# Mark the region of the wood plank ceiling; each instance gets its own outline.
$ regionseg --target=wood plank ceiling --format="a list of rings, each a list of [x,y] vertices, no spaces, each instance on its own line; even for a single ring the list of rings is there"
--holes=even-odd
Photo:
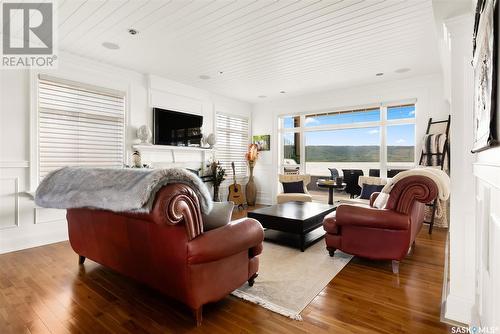
[[[438,72],[440,67],[431,0],[348,0],[216,1],[196,0],[188,1],[133,1],[58,0],[59,49],[145,73],[152,73],[228,96],[254,102],[262,95],[272,98],[282,95],[280,91],[295,94],[393,79],[409,76]],[[102,42],[112,42],[121,46],[117,51],[103,48]],[[128,28],[135,28],[139,33],[133,36],[128,33]],[[406,73],[394,73],[401,68],[412,69]],[[383,77],[375,77],[378,72],[386,73]],[[199,76],[210,76],[205,81]]]

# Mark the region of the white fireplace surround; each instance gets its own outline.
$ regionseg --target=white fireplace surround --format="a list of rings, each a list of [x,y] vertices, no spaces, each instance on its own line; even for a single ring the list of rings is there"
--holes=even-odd
[[[210,159],[214,157],[215,151],[214,149],[199,147],[180,146],[160,145],[149,145],[140,144],[131,146],[134,151],[139,151],[141,155],[143,164],[149,164],[154,168],[161,168],[178,167],[189,168],[197,170],[200,169],[204,170],[206,164]]]

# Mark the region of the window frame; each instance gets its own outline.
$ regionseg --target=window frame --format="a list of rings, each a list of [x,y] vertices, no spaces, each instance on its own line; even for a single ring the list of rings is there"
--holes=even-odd
[[[278,163],[279,171],[283,171],[285,166],[291,166],[284,164],[284,133],[300,133],[300,152],[301,160],[298,165],[301,171],[305,171],[306,166],[305,155],[305,135],[307,132],[328,131],[375,127],[380,127],[380,173],[381,177],[386,177],[388,168],[406,168],[415,166],[417,163],[417,150],[418,144],[416,139],[417,133],[418,101],[415,99],[409,99],[382,103],[352,107],[330,108],[325,110],[283,114],[278,116],[278,124],[279,146]],[[406,125],[412,123],[415,127],[414,148],[415,146],[413,162],[387,162],[387,127],[395,125]],[[339,111],[371,109],[374,108],[380,109],[380,121],[375,121],[361,122],[342,124],[334,124],[314,126],[305,126],[305,119],[307,115],[311,115]],[[414,105],[415,109],[415,117],[389,120],[387,117],[387,109],[391,107],[403,106],[406,105]],[[299,127],[291,128],[284,128],[284,117],[300,116],[300,122]]]
[[[123,95],[124,102],[123,129],[122,158],[123,163],[127,163],[127,130],[129,122],[130,98],[130,86],[122,87],[111,87],[106,83],[90,83],[78,78],[73,78],[69,75],[60,74],[54,75],[52,73],[41,70],[31,70],[30,74],[30,135],[29,148],[30,152],[29,175],[29,193],[33,194],[36,190],[40,182],[40,156],[39,137],[40,133],[39,128],[39,121],[40,115],[38,99],[39,93],[39,82],[40,76],[44,76],[51,77],[61,82],[75,85],[103,92],[114,92]]]

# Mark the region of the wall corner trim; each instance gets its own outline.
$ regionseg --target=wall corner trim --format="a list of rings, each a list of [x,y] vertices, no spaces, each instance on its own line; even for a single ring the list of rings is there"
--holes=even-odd
[[[457,322],[466,324],[470,324],[472,319],[472,313],[474,305],[474,301],[455,295],[449,294],[445,302],[445,311],[444,315],[445,319],[450,320]]]

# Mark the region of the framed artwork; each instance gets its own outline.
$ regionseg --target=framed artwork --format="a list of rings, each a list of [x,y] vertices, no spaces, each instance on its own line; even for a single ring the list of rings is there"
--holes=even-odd
[[[253,138],[252,143],[257,145],[258,149],[258,151],[270,151],[270,135],[254,135]]]
[[[476,11],[473,40],[473,56],[474,86],[474,116],[473,120],[474,124],[474,135],[473,152],[478,152],[498,145],[497,112],[497,71],[498,63],[497,59],[498,35],[498,9],[497,0],[478,0]]]

